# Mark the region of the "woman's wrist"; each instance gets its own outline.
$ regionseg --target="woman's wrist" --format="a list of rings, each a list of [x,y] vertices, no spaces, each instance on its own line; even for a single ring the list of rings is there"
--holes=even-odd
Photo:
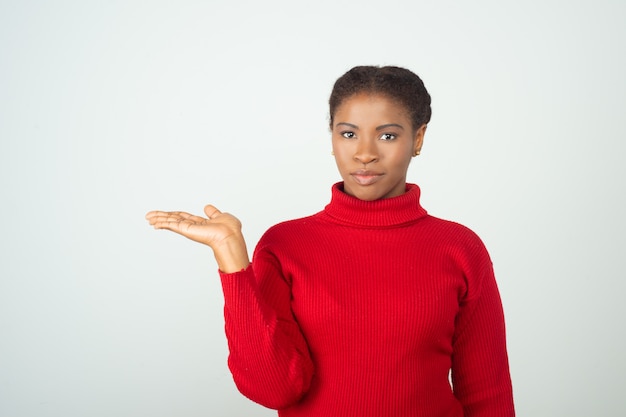
[[[225,239],[220,245],[214,249],[214,255],[220,270],[225,273],[233,273],[238,272],[248,267],[250,263],[245,242],[243,236],[239,236],[237,237]]]

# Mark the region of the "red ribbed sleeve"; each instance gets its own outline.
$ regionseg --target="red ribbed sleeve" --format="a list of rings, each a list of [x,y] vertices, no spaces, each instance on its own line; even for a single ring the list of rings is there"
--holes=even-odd
[[[503,310],[490,259],[482,243],[475,237],[463,247],[463,251],[455,256],[460,259],[468,287],[467,292],[460,300],[460,308],[455,321],[455,331],[452,342],[452,379],[455,395],[464,406],[464,417],[481,417],[514,416],[513,397],[506,346]]]
[[[313,372],[313,365],[309,354],[307,345],[290,309],[290,288],[280,275],[278,266],[275,260],[265,259],[261,261],[257,259],[256,265],[234,274],[222,274],[222,285],[225,297],[225,328],[230,352],[228,364],[239,391],[252,400],[267,407],[277,409],[285,408],[297,402],[308,389]]]

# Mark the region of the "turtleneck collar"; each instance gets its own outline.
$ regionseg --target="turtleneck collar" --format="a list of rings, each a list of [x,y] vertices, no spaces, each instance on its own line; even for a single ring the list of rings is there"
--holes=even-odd
[[[413,222],[427,215],[426,210],[422,208],[419,202],[420,194],[420,189],[417,185],[407,183],[405,194],[395,197],[370,201],[361,200],[348,194],[343,191],[343,181],[333,185],[331,202],[325,208],[324,213],[340,223],[363,227],[392,227]]]

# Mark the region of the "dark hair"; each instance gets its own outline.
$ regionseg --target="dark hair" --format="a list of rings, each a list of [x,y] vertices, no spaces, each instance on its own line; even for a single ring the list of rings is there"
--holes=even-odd
[[[403,68],[392,66],[357,66],[348,71],[335,82],[329,101],[330,119],[330,129],[333,127],[335,113],[343,101],[359,93],[378,94],[383,95],[405,107],[411,120],[414,129],[418,129],[421,125],[429,123],[431,116],[431,99],[421,79],[411,71]]]

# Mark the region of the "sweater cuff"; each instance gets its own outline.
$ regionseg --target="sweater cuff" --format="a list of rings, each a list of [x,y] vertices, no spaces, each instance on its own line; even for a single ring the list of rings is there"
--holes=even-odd
[[[252,273],[252,263],[251,263],[245,268],[244,268],[237,272],[229,273],[224,272],[218,269],[218,271],[219,275],[222,280],[227,279],[235,279],[243,275],[246,275]]]

